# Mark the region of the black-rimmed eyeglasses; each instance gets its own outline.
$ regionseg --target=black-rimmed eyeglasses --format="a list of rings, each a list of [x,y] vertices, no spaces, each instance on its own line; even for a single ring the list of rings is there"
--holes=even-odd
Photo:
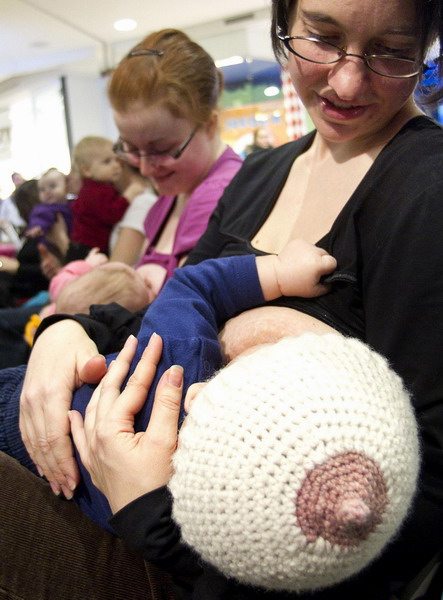
[[[414,59],[394,56],[387,54],[366,54],[361,55],[346,52],[345,50],[331,43],[312,37],[279,35],[278,36],[289,52],[305,60],[319,64],[333,64],[338,62],[346,56],[351,56],[362,59],[367,67],[376,74],[386,77],[395,78],[410,78],[429,71],[429,67]]]
[[[113,146],[113,150],[119,157],[135,166],[139,166],[142,158],[146,158],[149,161],[153,162],[167,158],[171,158],[175,160],[179,159],[192,140],[197,131],[200,126],[196,126],[189,136],[179,147],[175,152],[144,152],[132,147],[126,142],[120,138]]]

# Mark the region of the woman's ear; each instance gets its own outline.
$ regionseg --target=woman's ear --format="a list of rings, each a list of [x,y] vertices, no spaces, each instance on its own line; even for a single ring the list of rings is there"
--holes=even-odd
[[[217,110],[213,110],[210,117],[205,126],[207,132],[210,137],[213,137],[217,132],[219,128],[219,113]]]

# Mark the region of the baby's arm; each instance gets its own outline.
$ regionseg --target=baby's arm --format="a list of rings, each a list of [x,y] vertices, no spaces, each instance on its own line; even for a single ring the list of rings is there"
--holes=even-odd
[[[327,292],[329,287],[320,283],[320,278],[334,271],[337,265],[335,258],[328,254],[325,250],[303,240],[296,239],[288,243],[279,255],[258,256],[256,261],[258,274],[264,297],[268,301],[283,296],[317,297]]]

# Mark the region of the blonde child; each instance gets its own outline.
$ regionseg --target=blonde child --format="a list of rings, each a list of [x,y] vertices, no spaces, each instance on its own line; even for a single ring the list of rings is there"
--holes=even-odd
[[[117,186],[122,174],[122,168],[116,154],[114,153],[112,141],[98,136],[89,136],[82,139],[77,145],[74,151],[74,160],[75,166],[82,178],[82,184],[77,197],[72,204],[73,220],[72,241],[90,248],[97,247],[103,252],[108,253],[110,234],[115,224],[120,221],[133,198],[144,190],[139,183],[131,182],[121,194]]]

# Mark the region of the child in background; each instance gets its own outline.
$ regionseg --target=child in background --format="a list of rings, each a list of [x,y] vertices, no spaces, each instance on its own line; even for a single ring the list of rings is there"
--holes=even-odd
[[[74,151],[74,163],[82,178],[82,184],[77,197],[72,204],[73,220],[72,241],[83,245],[88,248],[98,247],[101,252],[109,253],[109,238],[114,225],[121,220],[129,204],[135,196],[144,191],[140,183],[132,181],[121,194],[117,186],[122,174],[122,168],[118,159],[112,148],[113,143],[105,138],[94,136],[89,136],[82,139],[77,145]]]
[[[26,232],[26,237],[37,238],[42,238],[38,241],[48,244],[45,236],[49,233],[56,221],[58,213],[62,216],[66,224],[68,234],[70,234],[72,227],[72,214],[67,197],[67,179],[65,175],[55,168],[51,168],[44,173],[38,181],[38,190],[40,203],[33,208],[30,215]]]

